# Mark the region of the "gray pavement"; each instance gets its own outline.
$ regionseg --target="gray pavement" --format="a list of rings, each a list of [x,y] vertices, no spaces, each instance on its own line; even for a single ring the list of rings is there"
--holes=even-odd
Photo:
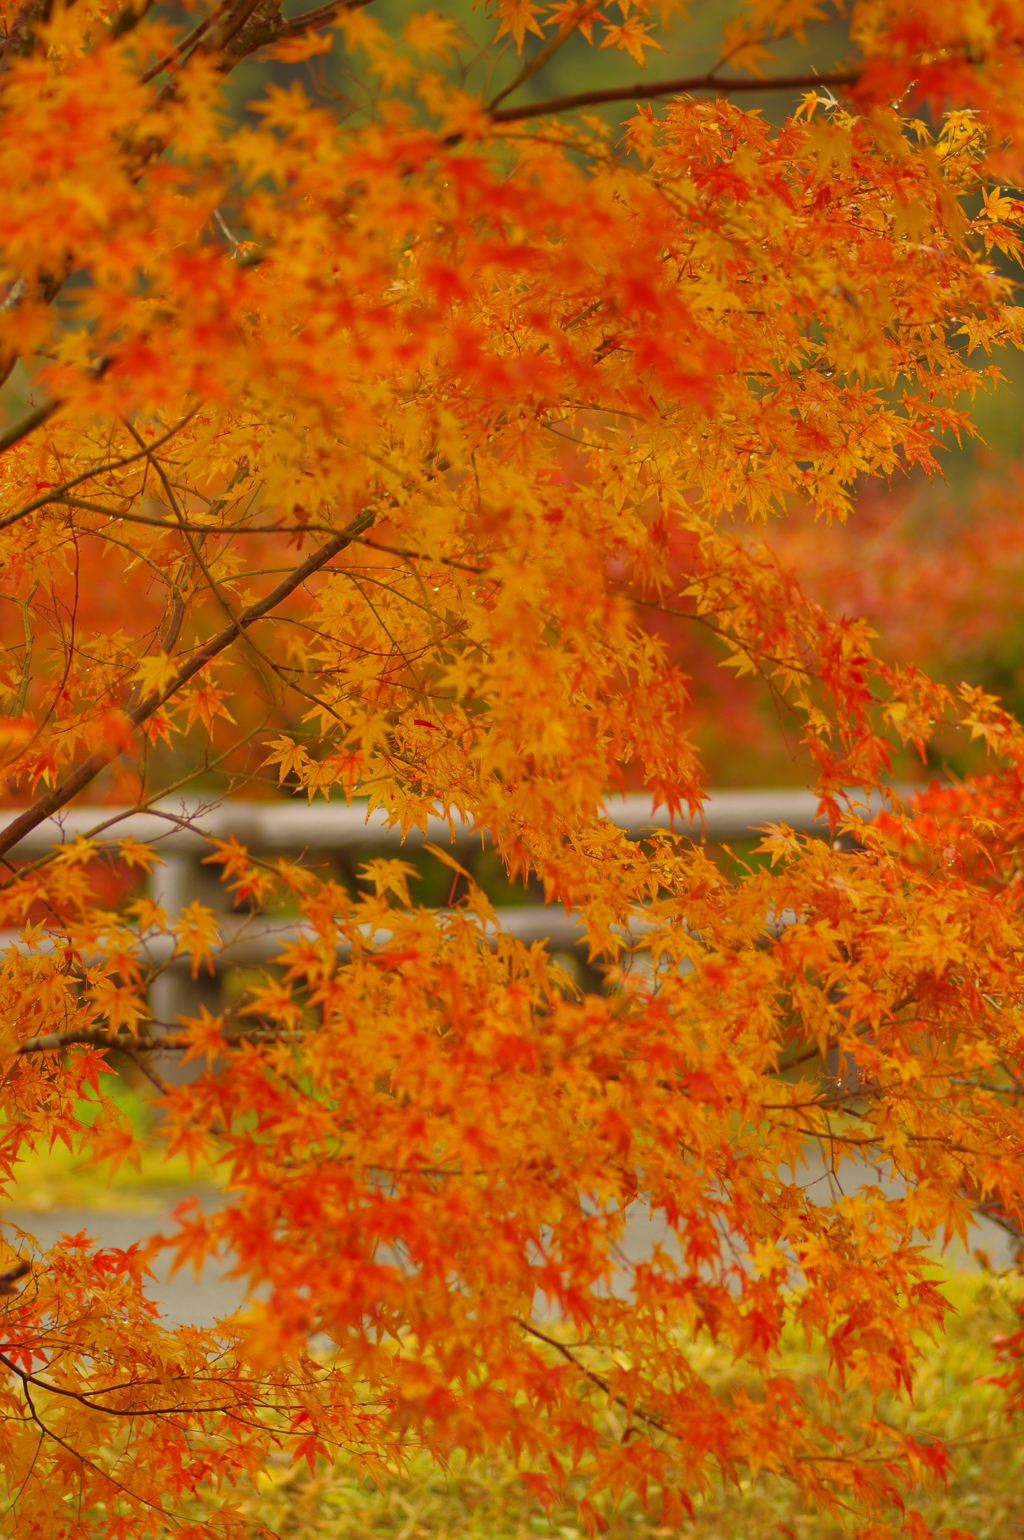
[[[9,1207],[0,1212],[0,1226],[7,1239],[19,1246],[11,1225],[32,1234],[43,1249],[52,1246],[62,1234],[75,1234],[83,1230],[105,1246],[125,1248],[156,1233],[173,1230],[172,1209],[182,1198],[194,1195],[187,1190],[157,1195],[133,1208],[52,1208],[39,1211]],[[197,1278],[190,1265],[172,1274],[168,1260],[155,1266],[156,1281],[150,1285],[150,1295],[159,1305],[168,1323],[210,1326],[244,1304],[244,1291],[240,1280],[227,1277],[224,1268],[209,1262]],[[644,1260],[659,1242],[671,1253],[675,1247],[662,1224],[637,1203],[633,1208],[621,1248],[625,1266],[621,1279],[613,1287],[615,1293],[629,1293],[629,1264]],[[984,1218],[971,1231],[968,1249],[954,1241],[942,1260],[950,1270],[978,1266],[971,1254],[976,1247],[987,1252],[996,1271],[1012,1265],[1012,1248],[1004,1231]],[[820,1162],[812,1158],[809,1165],[800,1169],[796,1179],[823,1202],[829,1201],[829,1178]],[[222,1200],[217,1193],[206,1190],[194,1194],[207,1209]],[[847,1171],[843,1179],[844,1190],[852,1193],[865,1178]],[[884,1183],[890,1193],[900,1190],[893,1184]]]
[[[124,1249],[157,1233],[169,1233],[173,1228],[172,1209],[182,1198],[194,1195],[183,1190],[131,1208],[54,1208],[36,1210],[7,1207],[0,1214],[0,1226],[4,1235],[17,1249],[19,1243],[11,1225],[31,1234],[44,1250],[54,1245],[62,1234],[72,1235],[83,1231],[106,1247]],[[245,1301],[241,1281],[226,1277],[217,1265],[208,1263],[197,1278],[191,1265],[172,1273],[170,1262],[165,1259],[153,1266],[157,1279],[149,1284],[148,1295],[158,1304],[168,1324],[209,1326],[236,1310]],[[206,1208],[218,1202],[218,1196],[207,1191],[194,1194]]]

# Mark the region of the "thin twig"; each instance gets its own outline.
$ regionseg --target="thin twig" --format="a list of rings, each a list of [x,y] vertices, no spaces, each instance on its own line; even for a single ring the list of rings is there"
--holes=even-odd
[[[275,40],[297,37],[308,31],[329,23],[342,11],[360,8],[368,4],[371,0],[333,0],[333,2],[319,7],[290,19],[283,24]]]
[[[492,115],[500,102],[504,100],[542,68],[564,44],[597,9],[597,4],[582,5],[576,15],[568,19],[557,33],[523,67],[513,81],[493,98],[487,109]]]
[[[183,1051],[194,1045],[188,1034],[174,1033],[133,1037],[127,1034],[99,1028],[83,1028],[45,1034],[24,1040],[16,1049],[19,1055],[61,1051],[70,1046],[91,1046],[117,1049],[129,1052],[133,1049],[140,1053],[171,1051]],[[222,1042],[229,1047],[244,1043],[259,1042],[299,1041],[304,1039],[305,1033],[271,1028],[257,1028],[239,1033],[222,1034]]]
[[[664,1432],[664,1421],[657,1415],[649,1414],[634,1406],[630,1406],[622,1396],[613,1393],[609,1384],[603,1377],[581,1364],[568,1347],[545,1334],[520,1318],[517,1322],[521,1329],[556,1350],[583,1375],[629,1413],[659,1430]]]
[[[144,84],[152,80],[185,54],[193,45],[197,44],[216,18],[221,13],[222,7],[201,20],[175,47],[172,51],[163,57],[140,77],[140,82]]]
[[[300,535],[337,533],[331,526],[319,523],[252,525],[221,525],[203,524],[182,520],[175,521],[156,519],[122,510],[116,510],[88,500],[69,496],[58,490],[43,497],[33,508],[51,503],[92,512],[117,520],[121,520],[172,533],[184,532],[204,535],[233,537],[272,534]],[[391,546],[365,537],[355,537],[353,542],[402,559],[437,563],[482,576],[486,574],[486,568],[432,553]]]

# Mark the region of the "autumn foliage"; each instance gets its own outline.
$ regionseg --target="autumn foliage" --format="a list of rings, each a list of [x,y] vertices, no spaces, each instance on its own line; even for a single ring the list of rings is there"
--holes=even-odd
[[[772,1472],[854,1534],[925,1536],[912,1484],[949,1467],[943,1446],[873,1421],[855,1448],[830,1426],[828,1397],[858,1384],[906,1391],[947,1310],[922,1244],[963,1234],[978,1208],[1024,1227],[1024,732],[992,695],[929,678],[904,654],[878,652],[859,604],[810,597],[760,521],[843,526],[859,486],[935,467],[1024,329],[1010,277],[1024,204],[1003,189],[1024,177],[1024,2],[853,0],[834,59],[781,80],[790,104],[775,122],[751,103],[779,84],[776,49],[836,16],[816,0],[749,0],[725,30],[719,64],[703,76],[545,100],[525,94],[538,67],[571,39],[645,59],[678,5],[491,1],[492,97],[469,88],[452,17],[415,14],[399,36],[346,0],[285,21],[275,0],[190,9],[5,0],[0,159],[0,344],[10,410],[0,441],[0,734],[9,807],[0,924],[24,939],[2,956],[0,1165],[9,1184],[25,1147],[59,1139],[104,1163],[131,1157],[134,1135],[112,1104],[88,1127],[79,1107],[116,1051],[150,1068],[175,1051],[200,1073],[160,1088],[162,1139],[228,1173],[225,1204],[184,1213],[170,1243],[184,1262],[229,1255],[255,1294],[252,1308],[210,1330],[168,1327],[146,1300],[147,1255],[68,1240],[44,1255],[4,1231],[0,1464],[17,1534],[31,1537],[243,1534],[232,1494],[272,1453],[349,1458],[372,1477],[424,1446],[438,1458],[508,1446],[542,1498],[581,1473],[595,1492],[635,1490],[674,1527],[714,1481]],[[436,810],[478,828],[508,869],[582,917],[603,989],[583,994],[547,951],[492,932],[489,899],[466,874],[443,912],[419,907],[403,862],[371,861],[357,889],[224,841],[212,853],[235,902],[301,919],[294,943],[219,1016],[154,1021],[155,941],[206,965],[218,945],[213,911],[163,912],[138,881],[161,852],[126,842],[111,873],[87,839],[26,862],[18,838],[76,801],[137,807],[197,783],[232,793],[366,799],[410,831]],[[728,876],[704,848],[666,831],[631,841],[601,811],[624,785],[689,815],[707,791],[691,705],[739,675],[774,697],[836,839],[766,831],[763,862]],[[984,761],[976,778],[864,823],[857,807],[940,735],[974,744]],[[779,1369],[780,1334],[794,1325],[825,1346],[834,1375],[813,1403]],[[761,1395],[713,1393],[693,1349],[710,1335],[758,1371]],[[299,67],[334,46],[369,84],[365,109],[344,110]],[[664,1226],[665,1242],[640,1262],[622,1258],[623,1228],[639,1207]],[[257,55],[277,62],[245,112],[226,106],[236,64]],[[1003,1343],[1010,1405],[1021,1400],[1023,1343]],[[793,1174],[816,1149],[836,1179],[806,1189]]]

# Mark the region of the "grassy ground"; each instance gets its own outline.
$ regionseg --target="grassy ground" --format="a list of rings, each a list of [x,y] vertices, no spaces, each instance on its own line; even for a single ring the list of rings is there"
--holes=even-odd
[[[874,1410],[866,1393],[846,1397],[833,1422],[859,1441],[859,1423],[872,1415],[919,1434],[927,1430],[951,1441],[955,1470],[948,1484],[907,1495],[931,1525],[965,1529],[981,1540],[1009,1540],[1024,1533],[1024,1426],[1006,1423],[997,1389],[980,1381],[992,1369],[991,1337],[1018,1322],[1012,1304],[1024,1294],[1024,1279],[964,1272],[948,1279],[947,1295],[958,1307],[944,1339],[926,1361],[919,1376],[913,1407],[884,1401]],[[498,1459],[466,1469],[457,1465],[447,1473],[414,1460],[409,1473],[376,1489],[343,1466],[323,1468],[311,1476],[306,1467],[280,1467],[240,1499],[255,1536],[263,1524],[286,1540],[535,1540],[580,1540],[585,1532],[575,1509],[580,1488],[549,1514],[526,1496],[511,1461]],[[666,1530],[629,1500],[616,1509],[598,1502],[609,1540],[649,1540],[670,1535],[689,1540],[838,1540],[857,1527],[827,1515],[807,1511],[788,1485],[770,1478],[716,1492],[681,1529]],[[702,1367],[722,1392],[744,1383],[743,1372],[712,1348],[702,1350]],[[793,1346],[784,1368],[799,1382],[809,1383],[824,1367],[818,1356]]]
[[[20,1158],[8,1204],[40,1213],[55,1208],[152,1210],[163,1206],[168,1193],[186,1188],[219,1186],[219,1174],[211,1168],[192,1170],[184,1155],[167,1160],[155,1141],[149,1138],[154,1122],[148,1096],[117,1075],[100,1076],[102,1090],[128,1118],[141,1143],[140,1162],[124,1161],[112,1175],[108,1167],[91,1165],[59,1143],[50,1148],[43,1141]],[[96,1111],[83,1101],[76,1114],[84,1123],[92,1123]]]

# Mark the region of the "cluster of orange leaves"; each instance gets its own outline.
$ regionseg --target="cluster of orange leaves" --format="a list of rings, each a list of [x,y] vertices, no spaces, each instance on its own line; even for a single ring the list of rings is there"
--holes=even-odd
[[[0,1470],[25,1537],[243,1534],[233,1488],[283,1446],[295,1458],[342,1454],[378,1475],[418,1444],[443,1457],[509,1444],[541,1496],[583,1477],[591,1492],[636,1490],[674,1525],[714,1480],[767,1470],[876,1535],[926,1533],[904,1486],[946,1456],[875,1422],[853,1451],[778,1367],[781,1333],[795,1324],[826,1345],[839,1387],[904,1390],[946,1307],[917,1239],[962,1235],[979,1206],[1024,1226],[1024,934],[1019,865],[1024,733],[994,699],[876,655],[867,623],[835,616],[732,520],[807,506],[841,522],[857,479],[934,466],[943,435],[971,433],[969,397],[998,376],[984,350],[1019,343],[1024,319],[1006,275],[1024,206],[994,186],[1019,170],[1024,106],[1022,0],[852,5],[844,102],[809,88],[780,127],[722,97],[630,108],[622,140],[597,119],[497,116],[444,72],[460,45],[445,17],[417,17],[398,41],[355,6],[329,16],[379,93],[362,118],[272,83],[244,121],[226,122],[220,89],[253,19],[273,29],[276,7],[212,9],[196,42],[148,14],[81,0],[71,8],[7,5],[0,156],[0,350],[28,414],[0,437],[4,773],[22,832],[83,796],[140,805],[201,775],[279,780],[309,795],[363,796],[409,830],[434,811],[471,821],[516,875],[580,914],[607,989],[583,995],[544,950],[492,933],[489,900],[475,885],[443,915],[416,907],[402,862],[372,862],[356,895],[300,864],[262,864],[233,842],[215,852],[238,899],[290,909],[299,937],[227,1013],[172,1025],[172,1042],[201,1072],[161,1095],[166,1147],[221,1162],[229,1184],[222,1208],[184,1214],[172,1242],[184,1262],[228,1255],[255,1292],[251,1310],[210,1330],[167,1327],[145,1296],[146,1255],[62,1242],[6,1297],[0,1320]],[[212,961],[217,918],[197,902],[176,916],[131,891],[117,904],[98,885],[95,839],[20,866],[13,834],[1,834],[0,923],[22,935],[2,958],[0,1167],[10,1184],[24,1148],[47,1139],[116,1163],[134,1144],[112,1103],[82,1122],[114,1037],[143,1063],[154,1047],[148,992],[169,955]],[[727,668],[766,682],[795,717],[809,780],[850,848],[770,830],[767,864],[729,881],[701,848],[665,833],[630,841],[602,815],[603,798],[626,779],[677,811],[700,809],[705,782],[691,734],[690,684],[656,619],[713,634]],[[980,741],[992,766],[973,786],[863,827],[848,810],[943,726]],[[654,6],[495,3],[495,37],[559,39],[573,31],[639,56],[654,37]],[[725,38],[722,68],[769,70],[773,41],[822,19],[824,6],[755,0]],[[716,1395],[694,1364],[702,1333],[723,1342],[761,1374],[762,1398]],[[638,1206],[664,1227],[665,1244],[630,1264],[620,1242]],[[823,1194],[792,1180],[813,1145],[843,1180]],[[120,870],[147,870],[160,852],[124,843]],[[331,40],[311,30],[276,50],[292,60]],[[903,1186],[858,1185],[879,1168]]]

